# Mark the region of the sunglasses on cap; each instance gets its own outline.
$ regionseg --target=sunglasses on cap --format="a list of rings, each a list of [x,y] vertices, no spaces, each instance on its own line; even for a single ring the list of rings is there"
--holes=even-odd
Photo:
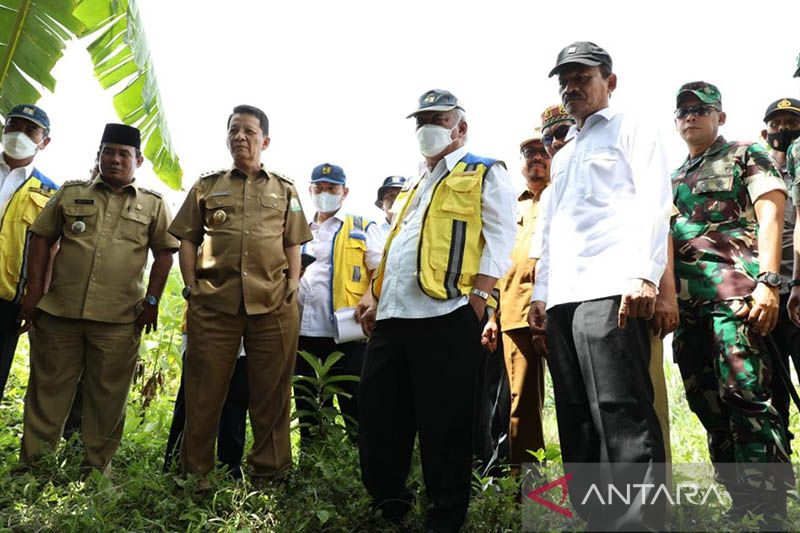
[[[569,132],[570,126],[566,125],[563,125],[553,130],[551,134],[547,134],[542,137],[542,141],[545,146],[549,146],[553,143],[555,139],[563,140]]]
[[[709,115],[713,111],[717,110],[715,106],[707,104],[701,104],[697,105],[684,107],[678,107],[675,111],[675,115],[676,119],[682,119],[686,118],[690,114],[694,115],[698,117]]]

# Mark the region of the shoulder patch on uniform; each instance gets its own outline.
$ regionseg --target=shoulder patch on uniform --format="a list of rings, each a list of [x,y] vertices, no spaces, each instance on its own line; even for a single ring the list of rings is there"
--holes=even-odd
[[[202,173],[199,177],[199,179],[202,179],[210,177],[219,175],[224,173],[227,172],[227,169],[220,169],[222,170],[207,171],[209,172]]]
[[[148,193],[155,196],[159,198],[163,198],[162,197],[161,193],[151,189],[140,187],[139,190],[143,192]]]
[[[92,180],[68,180],[68,181],[63,182],[62,187],[64,187],[79,185],[84,185],[88,184]]]
[[[292,185],[294,185],[294,180],[280,173],[273,171],[269,171],[269,173],[286,182]]]
[[[290,210],[293,212],[301,211],[303,209],[302,208],[299,201],[297,197],[293,196],[292,197],[290,201]]]

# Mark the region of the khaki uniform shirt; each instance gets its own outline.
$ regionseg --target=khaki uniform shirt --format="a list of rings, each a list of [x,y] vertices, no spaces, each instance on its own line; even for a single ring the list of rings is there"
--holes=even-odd
[[[192,298],[202,305],[227,314],[237,314],[243,304],[246,314],[261,314],[269,312],[278,307],[292,288],[288,287],[288,263],[284,249],[311,240],[312,236],[293,184],[290,179],[262,169],[256,177],[250,177],[236,168],[202,175],[192,188],[169,229],[170,233],[181,240],[187,240],[199,246],[196,270],[197,286],[193,288]]]
[[[503,331],[509,331],[515,329],[528,327],[527,319],[533,287],[533,270],[536,260],[529,257],[532,236],[536,227],[536,222],[539,210],[539,201],[534,199],[533,195],[529,190],[525,190],[518,198],[517,210],[518,216],[515,242],[512,252],[512,265],[509,271],[498,281],[497,286],[500,292],[499,304],[500,308],[500,321]]]
[[[144,273],[149,250],[155,252],[167,249],[176,250],[179,242],[167,233],[171,218],[168,207],[159,194],[139,187],[133,182],[116,194],[103,180],[101,175],[92,180],[66,182],[43,210],[31,227],[32,232],[52,242],[60,238],[60,247],[55,257],[49,291],[40,301],[38,308],[55,316],[112,323],[131,323],[138,315],[136,308],[145,295]]]

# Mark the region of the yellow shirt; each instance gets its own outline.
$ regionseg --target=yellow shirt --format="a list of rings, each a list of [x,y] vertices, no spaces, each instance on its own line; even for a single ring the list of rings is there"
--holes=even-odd
[[[512,252],[512,265],[509,271],[498,281],[497,286],[500,291],[500,321],[503,331],[528,327],[527,317],[533,288],[533,270],[536,260],[529,258],[531,240],[535,229],[539,206],[538,199],[534,200],[533,194],[529,190],[525,190],[518,198],[517,210],[518,214],[518,223],[515,243]]]
[[[40,302],[37,308],[56,316],[112,323],[130,323],[136,319],[136,307],[145,295],[144,273],[149,250],[177,249],[179,242],[166,232],[171,219],[168,207],[159,194],[139,187],[133,182],[117,193],[98,176],[91,181],[66,182],[47,205],[31,227],[32,232],[52,242],[60,238],[60,247],[55,257],[49,291]]]
[[[203,175],[193,186],[169,229],[170,233],[181,240],[187,240],[199,246],[196,269],[197,287],[193,288],[192,299],[205,306],[227,314],[236,314],[243,304],[246,314],[261,314],[269,312],[278,307],[289,291],[287,273],[288,263],[284,249],[311,240],[312,236],[293,184],[290,179],[262,169],[256,177],[250,177],[236,168]]]

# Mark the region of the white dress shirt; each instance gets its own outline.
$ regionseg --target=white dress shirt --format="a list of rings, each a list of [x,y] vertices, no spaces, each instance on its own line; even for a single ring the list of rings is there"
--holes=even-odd
[[[384,219],[378,227],[379,233],[381,240],[381,248],[382,250],[388,237],[391,227],[391,223]]]
[[[304,251],[316,257],[315,261],[308,266],[300,280],[298,296],[301,310],[300,335],[312,337],[334,337],[334,329],[332,311],[332,281],[331,272],[332,266],[333,240],[343,223],[343,216],[334,215],[320,224],[316,222],[316,215],[310,225],[313,239],[304,246]],[[373,223],[366,228],[366,244],[365,263],[370,272],[374,271],[380,262],[382,255],[383,244],[377,224]],[[339,272],[336,276],[348,274]]]
[[[6,208],[12,197],[17,190],[30,176],[34,167],[32,162],[28,165],[24,167],[20,167],[12,170],[6,162],[3,152],[0,152],[0,221],[5,213]]]
[[[387,256],[380,299],[378,303],[377,319],[400,318],[425,318],[444,315],[466,304],[469,297],[463,296],[446,300],[434,299],[425,294],[419,286],[417,274],[417,255],[423,217],[431,200],[434,185],[450,172],[467,153],[467,149],[463,147],[443,157],[432,171],[426,170],[418,179],[420,183],[412,201],[406,210],[400,229],[393,241]],[[481,197],[482,234],[485,241],[478,273],[496,278],[502,277],[511,266],[511,252],[515,241],[516,227],[516,198],[508,172],[501,164],[495,164],[485,175]]]
[[[669,173],[662,144],[654,130],[624,114],[605,108],[587,118],[581,130],[573,126],[569,135],[574,138],[555,155],[551,166],[552,190],[544,224],[542,252],[537,267],[533,299],[546,302],[548,308],[564,303],[579,302],[627,293],[632,279],[644,279],[658,285],[666,265],[668,228],[672,202]]]

